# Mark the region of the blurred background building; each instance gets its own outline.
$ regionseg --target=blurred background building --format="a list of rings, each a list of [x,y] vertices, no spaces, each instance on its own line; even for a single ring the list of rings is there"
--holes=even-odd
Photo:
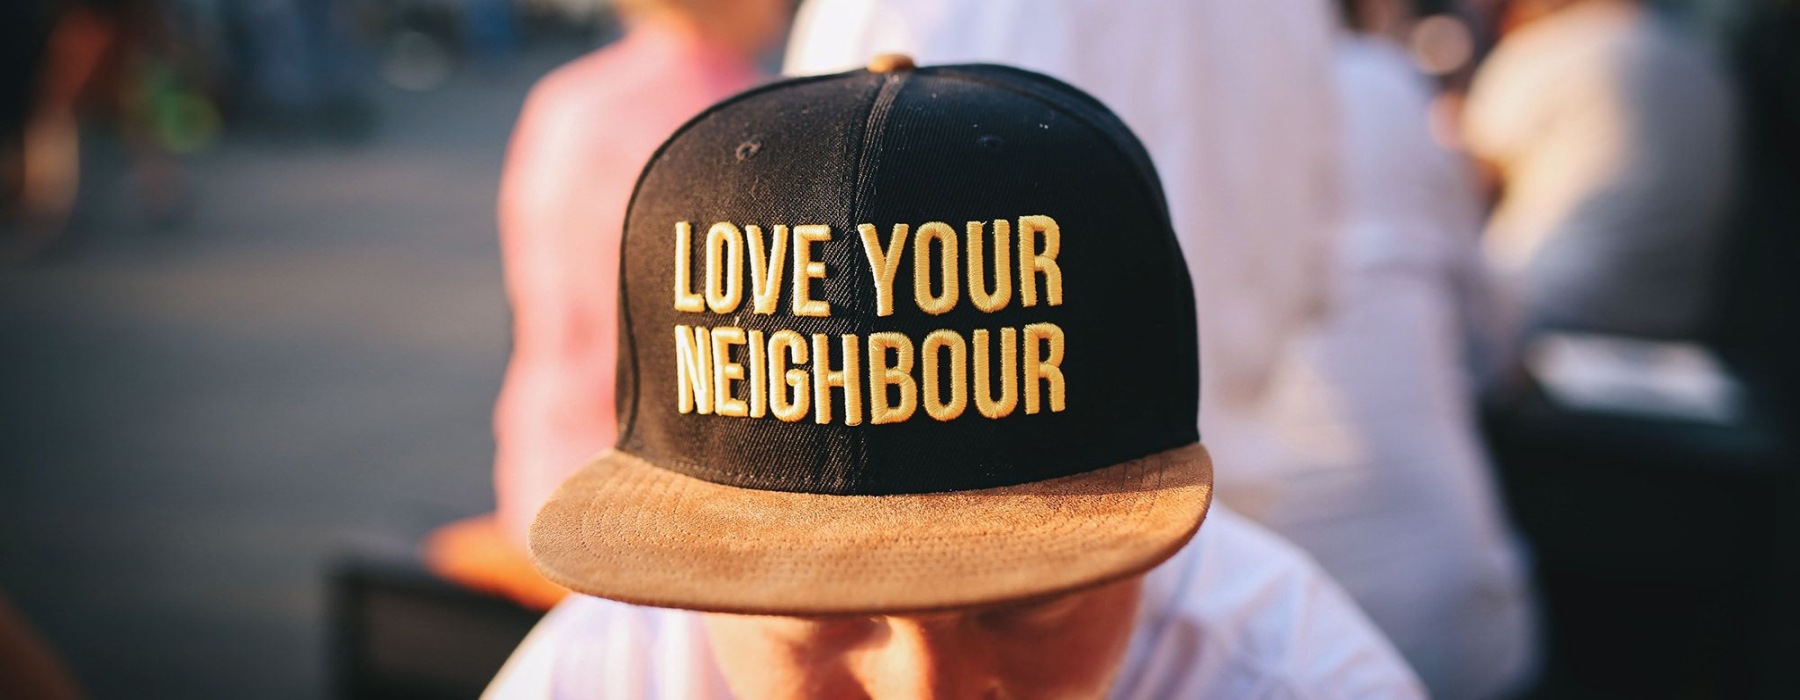
[[[509,140],[529,90],[545,74],[625,35],[616,9],[602,0],[13,0],[0,7],[0,612],[0,644],[19,639],[61,659],[88,696],[105,698],[466,696],[484,683],[546,602],[433,568],[420,543],[495,508],[493,413],[512,345],[495,205]],[[1800,698],[1800,471],[1800,273],[1800,6],[1788,0],[1433,0],[1321,3],[1365,40],[1359,60],[1411,64],[1420,82],[1420,130],[1468,174],[1465,240],[1442,250],[1482,248],[1502,302],[1467,344],[1473,448],[1524,542],[1543,617],[1530,698]],[[1482,265],[1399,236],[1384,258],[1434,260],[1413,270],[1452,290],[1478,283]],[[781,62],[776,48],[761,63],[771,75]],[[0,662],[0,697],[14,670]]]

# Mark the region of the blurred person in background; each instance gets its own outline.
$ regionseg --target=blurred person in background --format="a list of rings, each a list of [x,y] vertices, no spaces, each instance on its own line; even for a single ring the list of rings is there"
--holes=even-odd
[[[25,182],[25,130],[32,116],[38,75],[52,20],[51,4],[40,0],[14,0],[0,4],[0,226],[0,245],[12,245],[25,235],[28,206]]]
[[[1491,167],[1498,198],[1484,237],[1485,251],[1522,307],[1524,331],[1552,328],[1670,339],[1696,338],[1704,331],[1714,270],[1725,234],[1735,159],[1735,97],[1726,75],[1709,48],[1643,3],[1632,0],[1517,0],[1503,10],[1503,38],[1477,73],[1463,109],[1464,141],[1471,153]]]
[[[590,457],[615,442],[614,358],[616,354],[617,262],[621,234],[627,203],[638,175],[656,148],[682,123],[717,101],[765,80],[757,66],[760,56],[780,43],[792,10],[790,0],[622,0],[618,5],[628,31],[620,41],[564,65],[540,80],[527,98],[510,146],[499,194],[499,224],[505,276],[514,319],[513,351],[495,411],[497,517],[465,521],[440,530],[427,548],[434,567],[452,578],[507,593],[533,607],[547,607],[562,595],[561,589],[539,579],[524,555],[526,532],[537,510],[559,483]]]
[[[135,187],[144,212],[152,223],[166,224],[180,214],[186,189],[181,168],[158,136],[152,103],[151,70],[165,33],[159,6],[151,0],[80,0],[39,2],[16,0],[7,11],[7,56],[5,136],[0,142],[0,161],[6,174],[6,219],[10,230],[0,242],[0,260],[27,260],[58,240],[73,211],[80,180],[81,158],[80,119],[97,116],[112,126],[128,150]]]
[[[490,61],[511,51],[517,43],[517,32],[512,0],[468,0],[465,4],[462,15],[462,32],[465,40],[478,61]]]
[[[7,64],[4,144],[0,144],[7,174],[7,222],[12,230],[0,244],[0,259],[28,259],[58,239],[73,211],[81,178],[81,117],[99,117],[112,124],[131,154],[131,170],[141,204],[152,223],[163,223],[177,215],[185,188],[179,166],[155,136],[148,96],[148,69],[163,28],[159,8],[152,0],[71,0],[67,2],[19,0],[7,12]]]
[[[223,52],[228,55],[221,68],[235,102],[235,115],[256,123],[274,136],[288,138],[323,135],[353,140],[369,135],[376,121],[375,107],[363,88],[358,46],[350,39],[352,8],[371,14],[369,6],[354,8],[348,0],[226,0],[209,8],[223,26]],[[384,9],[415,7],[411,2],[397,2],[379,5]]]
[[[1534,668],[1535,612],[1526,559],[1508,524],[1475,432],[1467,337],[1473,328],[1492,336],[1503,314],[1490,302],[1476,245],[1479,225],[1475,186],[1465,166],[1432,142],[1427,122],[1430,92],[1400,47],[1377,35],[1404,35],[1411,12],[1402,2],[1355,3],[1373,35],[1333,41],[1331,5],[1319,2],[1204,2],[1157,6],[1154,11],[1120,12],[1116,4],[1075,0],[1055,3],[846,0],[811,0],[801,11],[789,50],[788,72],[817,73],[853,67],[875,52],[911,51],[927,62],[1000,61],[1045,71],[1093,91],[1140,133],[1166,183],[1207,327],[1202,336],[1202,433],[1218,454],[1218,492],[1223,502],[1300,544],[1349,590],[1440,697],[1498,697],[1521,689]],[[1236,294],[1208,285],[1224,275]]]

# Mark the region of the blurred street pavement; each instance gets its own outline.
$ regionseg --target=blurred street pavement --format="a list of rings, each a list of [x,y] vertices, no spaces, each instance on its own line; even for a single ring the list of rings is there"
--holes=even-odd
[[[118,147],[90,149],[72,251],[28,268],[0,268],[0,589],[55,643],[96,698],[315,698],[327,693],[324,575],[334,557],[358,549],[405,551],[433,526],[492,508],[490,411],[507,355],[507,320],[495,240],[493,202],[506,139],[530,81],[578,49],[536,52],[503,69],[462,77],[433,94],[379,93],[383,123],[366,145],[284,145],[239,138],[189,162],[196,200],[190,220],[171,230],[154,230],[138,216]]]

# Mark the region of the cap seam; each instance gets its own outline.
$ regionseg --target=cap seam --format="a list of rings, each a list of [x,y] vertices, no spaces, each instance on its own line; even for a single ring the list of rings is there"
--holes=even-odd
[[[1134,143],[1136,138],[1117,116],[1102,104],[1093,105],[1120,122],[1116,125],[1103,123],[1092,118],[1081,109],[1075,107],[1076,100],[1010,81],[998,80],[974,73],[958,70],[966,65],[935,66],[931,71],[934,75],[970,81],[1016,93],[1044,103],[1102,133],[1109,145],[1137,171],[1148,190],[1162,200],[1162,212],[1158,217],[1173,231],[1172,217],[1167,212],[1166,194],[1163,189],[1153,161],[1139,142],[1136,149],[1126,149],[1121,141],[1127,138]],[[974,64],[980,66],[1023,72],[1007,66]]]
[[[848,224],[853,230],[864,215],[864,209],[872,192],[875,177],[879,170],[881,147],[885,141],[888,123],[899,92],[911,71],[899,71],[886,74],[866,117],[857,155]],[[844,475],[844,487],[851,490],[859,490],[868,468],[867,432],[858,431],[855,443],[856,454],[852,464],[855,471]],[[859,311],[865,307],[862,285],[852,285],[853,302]],[[852,231],[845,231],[847,238]]]

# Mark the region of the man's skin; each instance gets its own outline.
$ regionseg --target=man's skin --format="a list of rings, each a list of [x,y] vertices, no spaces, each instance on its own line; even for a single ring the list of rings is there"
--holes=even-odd
[[[1132,635],[1145,579],[1140,575],[1119,582],[1043,600],[929,614],[819,617],[812,618],[707,614],[706,623],[716,660],[735,696],[763,700],[811,698],[979,699],[996,698],[1104,698],[1117,674]]]

